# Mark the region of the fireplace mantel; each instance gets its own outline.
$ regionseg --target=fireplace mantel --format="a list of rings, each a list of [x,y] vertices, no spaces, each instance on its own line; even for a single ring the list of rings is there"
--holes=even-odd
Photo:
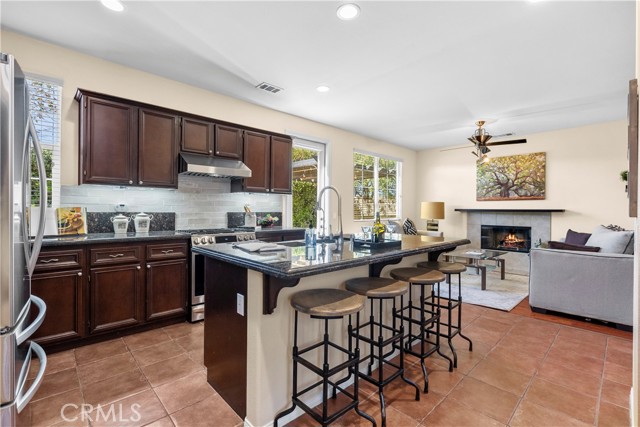
[[[471,208],[456,208],[455,211],[462,212],[506,212],[513,213],[517,212],[532,213],[544,213],[561,212],[565,212],[565,209],[493,209]]]

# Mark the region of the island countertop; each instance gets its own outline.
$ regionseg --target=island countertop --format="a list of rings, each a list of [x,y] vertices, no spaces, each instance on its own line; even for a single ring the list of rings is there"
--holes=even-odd
[[[315,254],[307,255],[307,249],[302,242],[282,242],[282,250],[258,253],[246,251],[237,247],[234,243],[207,245],[193,247],[192,251],[218,260],[249,269],[255,270],[273,277],[283,279],[295,279],[365,265],[391,263],[404,257],[426,253],[440,254],[471,242],[465,238],[456,238],[407,235],[394,235],[396,239],[401,239],[401,246],[376,248],[375,249],[361,246],[354,246],[352,241],[345,241],[342,250],[338,251],[334,244],[316,244]]]

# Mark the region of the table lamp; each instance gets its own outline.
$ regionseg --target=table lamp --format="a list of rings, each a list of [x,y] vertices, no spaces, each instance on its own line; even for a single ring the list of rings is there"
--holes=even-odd
[[[445,215],[444,202],[421,202],[421,219],[425,219],[428,232],[429,231],[438,231],[438,219],[445,219]]]

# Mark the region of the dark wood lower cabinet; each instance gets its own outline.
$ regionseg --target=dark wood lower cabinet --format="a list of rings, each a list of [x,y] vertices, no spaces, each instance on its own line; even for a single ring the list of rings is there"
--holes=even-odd
[[[142,323],[144,319],[144,272],[139,264],[130,264],[96,268],[90,269],[89,296],[89,309],[90,313],[89,334],[113,330]]]
[[[32,280],[32,293],[43,299],[47,306],[47,312],[43,323],[35,333],[34,339],[49,351],[58,351],[84,344],[110,339],[121,335],[154,328],[186,320],[188,287],[188,262],[189,246],[186,240],[138,241],[130,243],[104,244],[91,244],[74,246],[46,247],[40,253]],[[32,320],[38,313],[34,307],[31,314]]]
[[[180,259],[176,260],[158,261],[147,263],[146,286],[146,321],[155,320],[161,318],[186,315],[187,291],[185,284],[187,281],[187,263],[186,259]]]
[[[43,299],[47,306],[45,320],[32,337],[37,343],[44,344],[64,340],[80,338],[85,335],[85,314],[83,301],[85,278],[80,269],[67,270],[33,274],[31,282],[31,289],[33,294]]]

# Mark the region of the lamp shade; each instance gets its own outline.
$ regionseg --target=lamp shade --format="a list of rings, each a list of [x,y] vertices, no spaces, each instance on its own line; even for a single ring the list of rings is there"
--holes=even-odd
[[[444,202],[421,202],[421,219],[445,219],[445,215]]]

